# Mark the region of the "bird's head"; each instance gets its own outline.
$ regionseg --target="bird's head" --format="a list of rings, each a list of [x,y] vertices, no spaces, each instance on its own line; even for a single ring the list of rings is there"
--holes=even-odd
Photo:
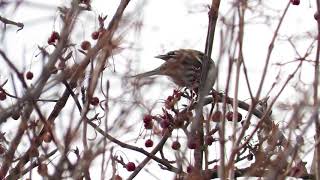
[[[191,59],[192,58],[196,58],[202,59],[204,55],[202,52],[196,50],[188,49],[180,49],[178,50],[170,51],[165,54],[161,55],[155,56],[155,58],[158,58],[166,61],[172,58],[176,59],[187,58]]]

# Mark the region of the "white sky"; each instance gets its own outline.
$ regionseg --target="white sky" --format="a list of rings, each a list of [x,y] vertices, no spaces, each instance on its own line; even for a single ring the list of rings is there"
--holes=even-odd
[[[140,54],[131,53],[135,66],[133,74],[152,69],[160,65],[162,61],[152,57],[170,50],[182,48],[204,50],[207,22],[207,9],[205,5],[210,4],[210,1],[182,0],[141,1],[133,0],[126,11],[132,13],[128,18],[131,22],[138,18],[143,22],[144,26],[139,34],[134,34],[129,27],[124,33],[127,44],[133,43],[133,48],[140,50]],[[8,26],[7,36],[0,48],[5,48],[8,56],[19,64],[21,69],[25,63],[29,67],[32,59],[31,69],[35,71],[35,77],[37,77],[36,64],[41,63],[33,57],[38,52],[37,45],[44,45],[53,29],[58,30],[62,25],[54,22],[53,17],[58,18],[58,14],[54,7],[70,1],[53,1],[31,0],[41,4],[50,4],[54,8],[36,8],[32,6],[24,6],[14,13],[12,11],[0,12],[7,18],[25,23],[25,28],[17,33],[15,27]],[[258,86],[269,43],[279,17],[286,5],[287,1],[269,1],[265,1],[270,8],[281,10],[279,14],[270,10],[262,9],[263,11],[276,17],[270,26],[261,23],[247,26],[244,39],[244,55],[250,79],[254,92]],[[315,11],[314,1],[301,1],[300,6],[291,6],[282,26],[280,32],[281,37],[301,35],[308,33],[316,34],[316,21],[312,18]],[[79,19],[79,26],[76,33],[71,37],[79,44],[84,39],[90,39],[91,34],[98,26],[95,21],[98,14],[108,15],[110,20],[118,4],[118,0],[93,0],[92,12],[85,12]],[[297,57],[291,46],[286,42],[277,41],[270,63],[291,61]],[[146,97],[151,104],[171,93],[173,89],[167,90],[156,85],[151,87],[144,87],[147,92]],[[271,68],[267,77],[264,94],[268,91],[278,72],[279,68]],[[305,65],[302,77],[306,83],[311,83],[313,79],[313,67]],[[226,75],[226,59],[222,59],[219,86],[223,91]],[[220,40],[219,34],[221,25],[219,22],[216,32],[216,39],[214,43],[213,60],[218,56]],[[312,40],[307,38],[301,38],[297,43],[298,50],[302,55]],[[120,56],[115,56],[117,73],[125,71],[126,60]],[[246,84],[242,75],[239,99],[244,100],[249,98]],[[292,95],[297,96],[295,89],[289,89],[286,93],[279,98],[283,101],[293,102],[297,99],[291,99]],[[154,162],[148,169],[153,173],[161,173],[161,177],[168,176],[169,178],[172,174],[161,170]],[[220,13],[223,17],[230,8],[230,3],[226,1],[221,1]],[[282,69],[284,79],[293,71],[295,64]],[[152,179],[154,178],[143,171],[137,177],[137,179],[145,178]],[[171,83],[164,78],[159,77],[155,83],[167,83],[172,87]],[[111,83],[121,89],[121,82],[117,79],[112,79]],[[0,81],[5,80],[6,69],[2,69]],[[128,174],[124,169],[118,169],[125,178]],[[145,156],[137,157],[132,160],[139,160]],[[134,9],[138,6],[142,6],[139,10]],[[248,19],[252,14],[248,11]],[[193,10],[192,14],[187,10]],[[143,140],[139,142],[143,146]],[[231,17],[229,13],[226,18]],[[277,91],[270,94],[274,95]]]

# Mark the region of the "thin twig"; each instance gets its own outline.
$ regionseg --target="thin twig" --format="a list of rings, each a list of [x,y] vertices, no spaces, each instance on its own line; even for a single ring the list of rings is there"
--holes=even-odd
[[[15,22],[6,18],[5,18],[1,16],[0,17],[0,21],[2,21],[6,26],[8,24],[17,26],[18,27],[20,28],[16,31],[19,31],[23,29],[24,25],[24,24],[19,22]]]

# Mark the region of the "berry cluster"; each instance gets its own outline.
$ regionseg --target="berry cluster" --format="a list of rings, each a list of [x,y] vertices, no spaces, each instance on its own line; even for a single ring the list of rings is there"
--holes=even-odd
[[[91,34],[91,38],[94,40],[97,40],[103,36],[103,34],[107,31],[103,28],[100,29],[100,30],[92,32]],[[92,46],[91,45],[90,41],[86,40],[85,40],[81,42],[80,46],[82,50],[86,51],[90,49],[91,49]]]

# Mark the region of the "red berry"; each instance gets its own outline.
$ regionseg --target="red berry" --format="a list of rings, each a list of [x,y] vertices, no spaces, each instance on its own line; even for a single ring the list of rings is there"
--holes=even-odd
[[[219,111],[217,111],[213,114],[211,118],[212,120],[212,121],[216,122],[220,122],[220,121],[222,117],[222,112],[218,110]]]
[[[31,80],[33,77],[33,73],[30,71],[29,70],[26,74],[26,79]]]
[[[55,43],[55,39],[54,39],[50,37],[49,37],[47,41],[48,44],[50,45]]]
[[[174,141],[171,146],[172,149],[176,150],[180,149],[181,145],[179,142],[180,141]]]
[[[210,146],[210,144],[211,146],[214,141],[214,138],[211,136],[207,135],[205,138],[205,143]]]
[[[2,101],[6,99],[6,95],[5,92],[1,91],[0,92],[0,101]]]
[[[100,32],[96,31],[92,33],[91,36],[93,40],[94,40],[98,39],[99,35],[99,33]]]
[[[145,116],[144,114],[143,121],[145,123],[150,123],[152,120],[152,116],[148,114],[146,114]]]
[[[90,102],[91,105],[96,106],[99,104],[99,98],[97,97],[93,97]]]
[[[300,0],[291,0],[291,3],[294,5],[299,5],[300,4]]]
[[[231,111],[227,113],[226,116],[227,120],[229,121],[233,121],[233,112]],[[237,113],[237,120],[238,122],[242,121],[242,114],[241,113]]]
[[[153,145],[153,141],[150,139],[149,139],[145,141],[145,147],[152,147]]]
[[[53,31],[48,39],[48,44],[50,44],[50,45],[55,43],[57,39],[58,41],[60,38],[60,36],[58,32],[54,31],[54,33]]]
[[[90,49],[91,47],[91,43],[88,41],[83,41],[81,44],[81,49],[86,50]]]
[[[242,114],[241,113],[237,113],[238,115],[237,114],[238,119],[238,122],[242,121]]]
[[[130,173],[130,171],[134,171],[136,167],[134,163],[133,162],[129,162],[126,164],[126,168]]]

